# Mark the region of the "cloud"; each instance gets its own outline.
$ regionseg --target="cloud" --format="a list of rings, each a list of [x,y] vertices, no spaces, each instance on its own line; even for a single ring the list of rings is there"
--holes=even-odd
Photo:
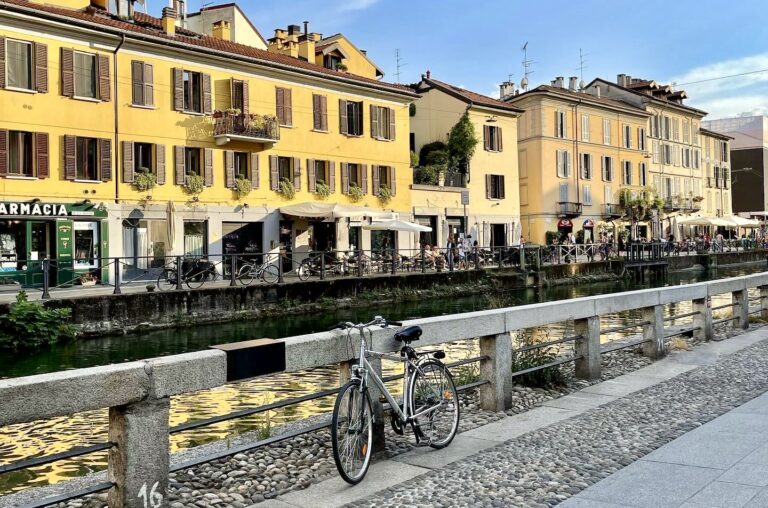
[[[343,4],[336,9],[341,12],[352,11],[358,11],[367,9],[375,4],[379,2],[379,0],[344,0]]]
[[[746,113],[750,116],[757,115],[768,114],[768,106],[765,105],[766,99],[766,95],[758,95],[746,94],[727,97],[714,98],[710,100],[696,101],[689,101],[687,104],[708,112],[707,120],[731,117]]]

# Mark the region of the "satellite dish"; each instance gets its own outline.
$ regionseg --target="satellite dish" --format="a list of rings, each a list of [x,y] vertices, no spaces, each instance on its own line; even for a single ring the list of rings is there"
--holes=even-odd
[[[529,82],[527,76],[524,76],[521,81],[521,87],[525,90],[527,90]]]

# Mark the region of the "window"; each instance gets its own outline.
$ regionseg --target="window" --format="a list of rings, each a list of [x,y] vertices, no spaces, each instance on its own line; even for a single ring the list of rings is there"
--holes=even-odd
[[[485,150],[489,151],[493,151],[500,152],[503,150],[502,141],[502,131],[500,127],[496,126],[492,126],[484,125],[484,144]]]
[[[662,137],[667,140],[669,140],[671,136],[671,125],[670,118],[666,116],[662,116]]]
[[[327,112],[327,97],[321,95],[313,94],[313,130],[326,132],[328,131]]]
[[[384,140],[395,140],[395,114],[394,109],[371,105],[370,107],[371,119],[371,137]],[[359,133],[362,134],[362,129]]]
[[[648,185],[647,174],[647,167],[646,163],[642,162],[643,163],[639,163],[639,168],[638,166],[639,171],[640,185],[644,187]]]
[[[638,149],[642,151],[646,151],[646,132],[644,128],[638,128]]]
[[[185,157],[184,164],[185,175],[198,175],[202,176],[201,149],[195,148],[184,147],[184,153]]]
[[[6,72],[7,74],[6,85],[8,87],[33,90],[33,60],[32,43],[7,39],[6,44]]]
[[[660,145],[658,141],[654,140],[652,142],[652,161],[655,163],[659,163],[660,159]]]
[[[690,143],[690,129],[691,127],[689,121],[685,120],[683,120],[683,142],[686,143]]]
[[[611,123],[609,119],[604,119],[603,122],[603,142],[606,146],[611,144]]]
[[[673,182],[671,177],[665,177],[664,180],[664,196],[667,200],[668,199],[673,195]]]
[[[673,162],[675,166],[680,166],[682,157],[681,156],[681,149],[678,145],[674,145],[673,148]]]
[[[623,147],[626,148],[632,148],[631,137],[631,127],[632,126],[624,124],[622,128],[623,134]]]
[[[555,111],[555,137],[560,138],[566,138],[567,134],[566,117],[566,113],[562,111]]]
[[[90,98],[97,98],[97,70],[96,55],[76,52],[74,54],[74,94],[77,97]]]
[[[658,138],[660,137],[660,116],[658,115],[654,115],[651,122],[651,137]]]
[[[693,150],[693,168],[696,169],[700,169],[701,165],[701,159],[700,148],[699,150],[698,148]]]
[[[326,68],[334,70],[338,70],[339,67],[342,63],[342,59],[339,55],[329,54],[325,55],[323,61],[325,69]]]
[[[721,161],[724,162],[728,162],[729,157],[728,142],[724,141],[720,141]]]
[[[342,99],[340,102],[340,130],[342,134],[353,136],[362,136],[363,132],[363,103],[361,102],[347,101]]]
[[[86,138],[78,137],[76,140],[76,179],[81,180],[95,181],[99,179],[98,164],[98,140],[94,138]]]
[[[581,179],[592,179],[592,159],[591,154],[583,153],[581,156]]]
[[[692,128],[693,144],[696,146],[700,145],[699,144],[699,126],[696,122],[692,122]]]
[[[202,77],[200,72],[186,71],[183,71],[183,110],[188,111],[202,113]]]
[[[673,159],[673,153],[672,146],[668,144],[662,144],[661,146],[662,164],[671,164]]]
[[[276,115],[278,119],[278,123],[283,126],[292,126],[292,93],[291,89],[277,87],[276,90]]]
[[[560,203],[567,203],[569,200],[569,188],[568,183],[560,183],[559,188],[559,195]]]
[[[504,175],[486,175],[486,186],[487,184],[486,194],[488,199],[505,199],[505,184]]]
[[[363,187],[362,183],[363,176],[360,164],[356,164],[350,163],[348,165],[349,187]]]
[[[132,102],[134,105],[147,106],[154,106],[154,101],[153,70],[153,65],[138,61],[132,61]]]
[[[207,241],[206,237],[207,231],[207,222],[203,221],[184,221],[184,255],[194,257],[207,255]]]
[[[632,185],[632,165],[631,161],[623,161],[623,172],[622,170],[623,176],[623,185]]]
[[[244,97],[244,82],[241,80],[232,80],[231,85],[231,108],[239,110],[244,113],[248,109],[244,107],[245,98]]]
[[[246,152],[234,152],[233,157],[233,161],[234,173],[235,179],[243,179],[250,180],[250,176],[249,165],[250,154]]]
[[[278,182],[286,179],[292,182],[294,178],[293,163],[293,158],[289,157],[277,157],[278,166],[277,164],[278,172]]]
[[[674,141],[679,141],[680,139],[680,119],[673,119],[673,136],[672,136]]]
[[[571,171],[571,166],[570,153],[566,150],[556,150],[556,170],[557,176],[562,178],[566,178],[570,177]]]
[[[587,184],[583,184],[583,193],[582,200],[583,204],[587,206],[592,206],[591,185]]]
[[[138,173],[143,171],[154,172],[153,161],[152,144],[146,143],[134,143],[134,173]]]
[[[606,156],[602,156],[601,164],[602,168],[602,179],[605,181],[613,181],[613,161],[612,157]]]
[[[13,175],[30,177],[34,176],[34,167],[33,134],[30,132],[14,131],[8,131],[8,174]]]
[[[315,187],[319,184],[327,185],[327,186],[331,187],[331,179],[329,167],[329,162],[322,160],[315,160],[314,163],[315,168],[314,172],[315,180]]]
[[[582,141],[588,142],[590,139],[590,133],[589,116],[585,114],[581,118],[581,137]]]

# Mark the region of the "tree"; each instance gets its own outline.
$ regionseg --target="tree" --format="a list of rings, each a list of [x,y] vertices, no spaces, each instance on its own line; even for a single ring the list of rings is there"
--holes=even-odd
[[[449,134],[448,143],[448,149],[452,163],[452,166],[461,168],[466,166],[474,153],[479,140],[476,133],[467,111],[466,111],[459,120],[452,128]]]

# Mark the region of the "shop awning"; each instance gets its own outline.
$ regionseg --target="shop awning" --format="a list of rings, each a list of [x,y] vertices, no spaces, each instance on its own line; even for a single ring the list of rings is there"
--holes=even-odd
[[[284,215],[309,218],[336,218],[359,217],[365,216],[376,218],[393,218],[394,214],[390,212],[359,206],[320,202],[304,202],[280,207],[280,212]]]
[[[749,219],[736,215],[725,216],[724,219],[729,221],[740,227],[747,228],[755,228],[760,227],[760,221],[753,219]]]
[[[370,230],[406,231],[407,232],[431,232],[433,228],[406,221],[398,220],[390,220],[388,221],[377,221],[369,225],[363,226],[363,229]]]

